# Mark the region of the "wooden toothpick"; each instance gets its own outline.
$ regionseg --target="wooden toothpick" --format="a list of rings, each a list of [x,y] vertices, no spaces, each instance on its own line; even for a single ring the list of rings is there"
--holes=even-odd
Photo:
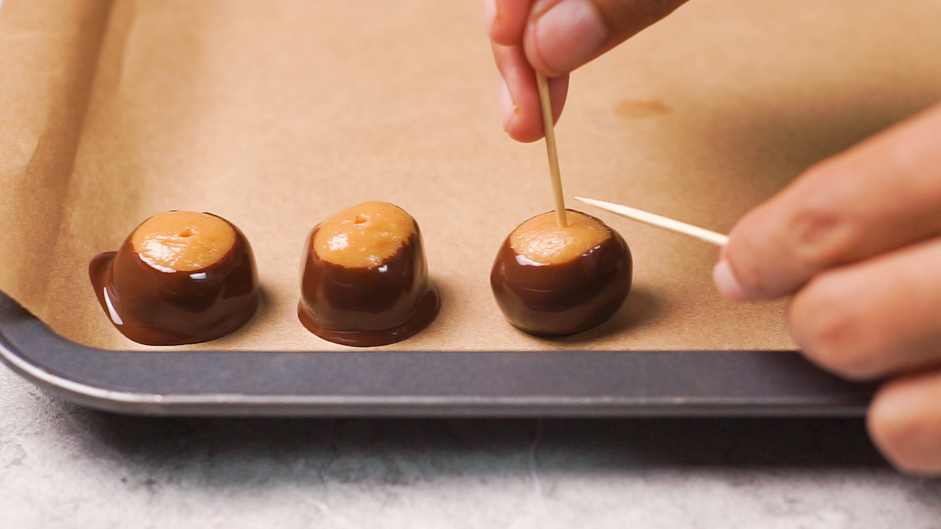
[[[540,99],[547,151],[554,196],[556,213],[558,225],[563,228],[567,227],[564,200],[555,139],[551,102],[547,79],[543,74],[536,72],[537,85]]]
[[[728,241],[728,236],[672,219],[626,206],[587,198],[575,197],[575,199],[607,211],[653,226],[687,235],[723,247]]]

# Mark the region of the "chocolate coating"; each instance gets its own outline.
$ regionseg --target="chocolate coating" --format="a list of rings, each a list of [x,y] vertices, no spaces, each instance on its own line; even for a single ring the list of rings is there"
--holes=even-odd
[[[544,336],[559,336],[577,333],[593,328],[609,320],[624,302],[630,290],[632,277],[632,260],[630,250],[622,237],[599,219],[586,215],[609,230],[610,236],[601,243],[575,258],[559,264],[540,264],[520,256],[512,247],[509,235],[499,250],[491,272],[491,287],[497,303],[511,324],[528,333]]]
[[[301,277],[301,299],[298,306],[298,318],[308,330],[326,340],[345,345],[363,347],[391,344],[409,338],[429,325],[437,315],[440,307],[440,298],[436,287],[428,276],[421,235],[416,222],[414,232],[400,248],[378,266],[358,267],[347,267],[323,260],[314,251],[312,242],[320,226],[315,227],[306,241],[306,256]]]
[[[197,270],[168,272],[156,269],[143,260],[133,247],[130,235],[116,252],[108,252],[97,255],[89,264],[89,276],[100,304],[116,328],[129,339],[145,345],[180,345],[207,341],[227,335],[244,325],[254,314],[258,305],[258,277],[252,250],[244,234],[236,227],[223,219],[236,233],[235,242],[228,252],[214,264]]]

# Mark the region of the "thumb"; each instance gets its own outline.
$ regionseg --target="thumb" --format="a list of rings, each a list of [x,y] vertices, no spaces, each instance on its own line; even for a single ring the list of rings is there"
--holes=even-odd
[[[561,76],[586,63],[666,16],[687,0],[537,0],[533,5],[523,36],[524,48],[528,59],[535,69],[550,77]]]

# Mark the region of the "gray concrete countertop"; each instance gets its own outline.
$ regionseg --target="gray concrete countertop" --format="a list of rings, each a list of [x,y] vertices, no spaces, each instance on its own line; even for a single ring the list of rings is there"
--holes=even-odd
[[[0,528],[307,528],[592,527],[679,528],[941,528],[941,481],[901,476],[886,465],[869,443],[861,420],[734,419],[528,420],[452,420],[162,419],[119,416],[80,408],[46,394],[0,367]]]

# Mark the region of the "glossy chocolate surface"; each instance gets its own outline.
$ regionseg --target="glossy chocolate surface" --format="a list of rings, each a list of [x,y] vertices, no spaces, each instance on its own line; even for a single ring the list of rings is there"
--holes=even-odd
[[[528,333],[544,336],[559,336],[577,333],[593,328],[609,320],[624,302],[630,290],[632,275],[632,261],[630,251],[626,243],[618,233],[597,219],[590,217],[609,229],[611,236],[595,247],[575,258],[559,264],[539,264],[520,256],[512,247],[509,235],[499,250],[491,272],[491,285],[495,299],[510,323]]]
[[[364,347],[391,344],[405,339],[419,332],[433,321],[440,309],[440,300],[436,286],[429,280],[420,231],[416,223],[414,234],[392,255],[377,266],[361,267],[346,267],[321,259],[313,248],[312,241],[320,226],[315,227],[305,243],[306,256],[301,279],[301,298],[298,308],[299,319],[306,328],[323,339],[345,345]]]
[[[133,341],[147,345],[180,345],[207,341],[227,335],[244,325],[254,314],[258,305],[258,278],[252,250],[243,233],[226,220],[236,233],[236,240],[231,249],[217,263],[198,270],[169,272],[159,270],[146,263],[134,249],[129,235],[117,252],[101,253],[90,262],[89,275],[99,302],[111,321],[120,332]]]

